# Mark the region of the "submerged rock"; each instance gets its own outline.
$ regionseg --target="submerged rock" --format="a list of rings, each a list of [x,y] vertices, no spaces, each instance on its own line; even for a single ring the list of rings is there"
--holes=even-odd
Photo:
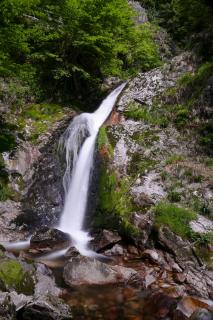
[[[35,254],[42,254],[50,252],[50,251],[63,249],[69,246],[71,239],[69,235],[57,229],[53,229],[45,227],[41,229],[40,229],[33,234],[30,241],[30,247],[29,252]]]
[[[64,269],[63,276],[65,281],[69,286],[90,285],[101,285],[121,283],[125,283],[129,282],[133,278],[137,276],[137,272],[133,269],[120,266],[116,265],[117,266],[112,266],[94,259],[86,257],[77,257],[72,259],[66,264]]]
[[[211,312],[205,309],[199,309],[195,311],[190,318],[190,320],[213,320],[213,311]]]

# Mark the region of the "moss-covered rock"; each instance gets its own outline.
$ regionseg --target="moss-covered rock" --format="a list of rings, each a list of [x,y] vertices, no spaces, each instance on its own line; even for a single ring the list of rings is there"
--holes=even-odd
[[[34,290],[34,281],[32,271],[26,270],[23,264],[19,261],[3,257],[4,258],[0,258],[0,289],[3,291],[10,291],[14,290],[19,293],[23,293],[24,294],[29,295],[33,294]]]

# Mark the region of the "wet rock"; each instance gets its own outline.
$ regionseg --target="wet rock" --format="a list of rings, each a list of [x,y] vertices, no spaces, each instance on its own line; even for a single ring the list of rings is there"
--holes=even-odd
[[[0,292],[0,320],[13,320],[15,317],[15,306],[11,300],[10,295],[8,293],[4,293]]]
[[[112,246],[122,240],[121,239],[121,238],[117,232],[113,232],[108,230],[103,229],[105,230],[101,230],[93,235],[92,234],[93,239],[90,243],[90,245],[91,249],[97,252],[100,252],[108,248],[112,247]]]
[[[112,249],[106,251],[103,253],[109,256],[122,256],[124,254],[124,250],[122,246],[118,244],[117,244],[113,246]]]
[[[16,312],[25,306],[25,305],[31,301],[32,301],[33,297],[31,296],[27,296],[23,294],[18,294],[14,291],[9,294],[11,301],[15,306]]]
[[[146,299],[144,304],[143,313],[143,317],[141,318],[149,318],[160,319],[164,318],[169,317],[172,315],[174,310],[175,310],[177,303],[176,299],[172,298],[165,294],[160,292],[153,294]]]
[[[186,282],[185,281],[186,279],[186,275],[183,273],[175,273],[173,276],[175,282],[180,283]]]
[[[211,312],[205,309],[199,309],[197,310],[191,315],[190,320],[213,320],[213,311]]]
[[[45,136],[40,136],[39,151],[41,155],[33,167],[32,177],[27,182],[27,187],[23,195],[21,203],[22,203],[22,213],[16,221],[18,225],[22,226],[25,225],[32,234],[37,229],[43,226],[54,226],[59,223],[59,218],[63,208],[63,204],[64,192],[61,178],[62,179],[64,172],[63,164],[65,163],[56,152],[58,145],[59,138],[75,114],[71,111],[68,111],[66,117],[62,120],[55,123]]]
[[[65,254],[65,257],[68,258],[73,258],[81,255],[79,251],[74,247],[73,246],[69,248]]]
[[[58,250],[66,248],[70,244],[71,240],[70,236],[67,234],[57,229],[52,229],[45,227],[41,229],[40,229],[33,234],[30,240],[30,247],[29,252],[35,254],[42,254],[47,253],[54,250]]]
[[[30,319],[37,320],[69,320],[73,319],[69,307],[57,298],[54,297],[50,295],[47,296],[41,296],[37,299],[29,303],[21,309],[19,310],[18,315],[18,319],[23,320],[32,320]]]
[[[131,268],[127,268],[120,266],[112,266],[94,259],[89,258],[85,257],[77,257],[72,259],[65,265],[63,275],[65,281],[69,286],[90,285],[100,285],[118,283],[124,283],[130,281],[132,277],[136,276],[137,272]]]
[[[182,300],[178,303],[177,308],[177,310],[179,310],[186,316],[191,319],[192,314],[202,308],[203,309],[211,309],[211,311],[213,311],[212,307],[213,305],[211,301],[192,296],[186,296],[182,298]],[[197,319],[199,319],[198,317]]]
[[[151,262],[157,264],[162,264],[163,262],[163,261],[159,253],[155,250],[148,249],[144,251],[143,252],[141,258],[146,259],[147,259]]]
[[[54,296],[56,297],[60,295],[61,291],[56,285],[55,280],[52,274],[52,273],[53,272],[44,265],[39,263],[37,264],[36,265],[36,271],[35,275],[36,277],[36,283],[34,292],[34,296],[37,298],[39,298],[41,296],[48,296],[49,294]]]

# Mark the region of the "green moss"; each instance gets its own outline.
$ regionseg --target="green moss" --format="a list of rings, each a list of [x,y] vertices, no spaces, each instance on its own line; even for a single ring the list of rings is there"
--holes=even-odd
[[[106,131],[106,129],[104,126],[100,128],[98,136],[98,146],[99,150],[104,146],[107,144],[108,144],[108,139]]]
[[[25,272],[22,266],[18,261],[14,260],[13,260],[4,259],[0,261],[0,279],[6,288],[15,290],[19,293],[28,294],[33,294],[34,288],[34,282],[29,272]]]
[[[8,182],[5,181],[0,179],[0,201],[6,201],[8,199],[12,198],[14,194],[12,190],[8,185]]]
[[[127,118],[130,118],[136,120],[141,120],[145,122],[145,123],[149,123],[154,125],[158,125],[163,127],[167,127],[169,123],[169,121],[164,115],[157,112],[156,113],[156,108],[150,108],[149,106],[143,107],[144,106],[140,106],[136,103],[132,103],[131,101],[128,106],[126,111],[124,113]]]
[[[118,178],[115,171],[109,169],[106,164],[102,164],[99,187],[98,192],[98,203],[95,218],[93,223],[94,227],[111,229],[112,230],[116,229],[121,233],[128,235],[136,234],[137,232],[136,228],[132,225],[130,221],[133,210],[133,205],[132,200],[129,194],[130,182],[127,178],[119,179]]]
[[[128,166],[127,171],[128,175],[129,175],[134,178],[138,175],[142,175],[148,172],[154,168],[157,162],[156,160],[149,158],[141,157],[143,156],[139,153],[134,153]]]
[[[150,129],[141,133],[141,132],[134,133],[132,136],[132,139],[138,143],[138,144],[146,146],[152,146],[155,142],[159,141],[160,138],[159,137],[156,133],[156,131]]]
[[[191,233],[191,229],[189,225],[189,221],[196,219],[196,213],[191,210],[184,208],[175,206],[175,205],[167,203],[159,203],[155,208],[156,223],[167,225],[177,234],[184,237],[189,237]]]
[[[40,104],[35,104],[31,105],[25,109],[24,108],[23,115],[25,118],[29,118],[35,120],[45,120],[52,121],[53,119],[57,114],[58,117],[61,113],[62,116],[61,106],[55,104],[51,104],[44,103]]]

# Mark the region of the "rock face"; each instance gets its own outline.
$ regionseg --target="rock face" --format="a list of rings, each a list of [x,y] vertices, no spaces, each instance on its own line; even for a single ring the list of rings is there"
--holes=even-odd
[[[33,234],[30,240],[30,247],[29,252],[31,253],[35,253],[39,254],[46,253],[51,251],[63,249],[69,246],[71,239],[69,235],[57,229],[52,229],[45,227],[41,229],[40,229]]]
[[[64,171],[63,165],[65,160],[62,161],[58,152],[58,143],[60,136],[68,125],[74,114],[70,113],[63,121],[59,122],[40,148],[39,151],[41,155],[36,163],[34,164],[33,173],[28,185],[27,189],[22,200],[22,210],[23,214],[16,219],[16,224],[27,226],[27,229],[33,231],[42,226],[47,226],[49,227],[58,223],[59,217],[63,207],[63,203],[64,193],[62,183],[62,179]]]
[[[65,267],[63,275],[65,281],[69,286],[90,285],[102,285],[120,283],[126,283],[130,282],[133,278],[137,276],[137,272],[131,268],[127,268],[120,266],[111,266],[97,260],[85,257],[77,257],[70,260]]]

